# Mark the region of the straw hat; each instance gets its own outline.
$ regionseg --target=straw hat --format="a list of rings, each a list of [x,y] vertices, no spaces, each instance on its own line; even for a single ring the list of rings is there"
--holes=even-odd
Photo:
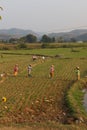
[[[6,102],[7,98],[6,100],[6,97],[2,97],[2,101],[5,102]]]
[[[78,67],[75,68],[79,69],[79,65]]]

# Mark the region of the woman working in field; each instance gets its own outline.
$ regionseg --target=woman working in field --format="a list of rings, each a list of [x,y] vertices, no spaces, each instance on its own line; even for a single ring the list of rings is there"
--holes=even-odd
[[[18,69],[18,65],[17,63],[14,67],[14,76],[17,76],[19,68]]]
[[[31,77],[31,73],[32,67],[30,63],[28,66],[28,76]]]
[[[50,78],[53,78],[54,76],[54,65],[51,65],[50,70],[50,75],[49,73]]]
[[[80,80],[80,68],[78,67],[76,67],[76,76],[77,80]]]

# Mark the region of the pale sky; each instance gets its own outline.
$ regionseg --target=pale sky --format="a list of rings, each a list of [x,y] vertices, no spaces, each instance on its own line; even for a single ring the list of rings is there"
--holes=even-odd
[[[74,29],[86,27],[87,29],[87,0],[0,0],[0,6],[1,6],[5,9],[3,10],[4,11],[0,10],[0,15],[2,16],[2,20],[0,20],[0,29],[21,28],[19,29],[29,29],[38,32],[55,32],[66,31],[70,29]]]

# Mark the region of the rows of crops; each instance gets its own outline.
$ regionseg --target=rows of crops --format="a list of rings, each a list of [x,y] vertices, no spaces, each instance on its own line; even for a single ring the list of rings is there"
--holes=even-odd
[[[81,70],[81,77],[85,76],[86,75],[87,65],[87,60],[86,58],[82,58],[74,59],[75,58],[70,59],[64,58],[58,59],[60,58],[46,58],[45,62],[40,61],[42,60],[33,61],[31,56],[25,55],[5,55],[4,53],[4,57],[0,59],[0,71],[1,73],[5,71],[8,75],[3,82],[0,83],[0,122],[3,123],[14,122],[18,123],[23,122],[33,122],[50,121],[54,121],[62,123],[65,123],[66,121],[67,116],[69,116],[69,113],[67,113],[67,109],[64,103],[64,97],[67,90],[70,86],[72,82],[76,80],[75,73],[75,67],[79,65]],[[49,79],[49,69],[52,63],[55,67],[55,74],[53,79]],[[19,64],[19,73],[17,77],[13,77],[13,68],[15,64]],[[32,77],[28,77],[27,74],[27,65],[31,63],[33,67],[32,72]],[[7,101],[6,102],[2,102],[2,97],[6,97]]]

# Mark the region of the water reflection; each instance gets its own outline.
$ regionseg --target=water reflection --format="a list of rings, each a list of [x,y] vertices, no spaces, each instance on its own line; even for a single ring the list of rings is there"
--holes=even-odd
[[[87,113],[87,89],[84,89],[83,92],[85,93],[84,96],[83,104],[85,108],[85,109]]]

